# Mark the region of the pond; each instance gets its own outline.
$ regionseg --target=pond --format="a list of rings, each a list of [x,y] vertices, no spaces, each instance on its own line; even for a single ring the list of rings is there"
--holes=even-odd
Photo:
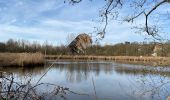
[[[51,99],[56,100],[54,99],[80,100],[160,100],[165,100],[170,94],[170,67],[157,67],[138,65],[134,65],[117,63],[112,61],[82,61],[60,60],[58,61],[50,61],[44,66],[40,66],[28,68],[21,68],[15,67],[1,68],[0,71],[11,72],[14,74],[14,80],[21,83],[25,83],[29,80],[32,85],[35,85],[39,80],[39,83],[44,83],[55,84],[58,86],[69,88],[68,92],[64,92],[56,96],[52,96],[53,91],[56,87],[51,87],[48,85],[36,86],[36,90],[40,94],[50,93],[44,97],[49,100],[49,96],[51,95]]]

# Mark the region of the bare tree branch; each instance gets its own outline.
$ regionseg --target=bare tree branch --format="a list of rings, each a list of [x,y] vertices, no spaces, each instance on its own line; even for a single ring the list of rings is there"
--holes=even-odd
[[[148,25],[149,14],[150,16],[151,14],[154,10],[155,10],[161,5],[167,2],[167,0],[164,0],[162,1],[157,4],[147,13],[144,12],[145,18],[145,30],[149,36],[150,34],[152,37],[153,35],[154,39],[157,34],[158,36],[157,32],[159,31],[155,29],[157,28],[153,28]],[[156,37],[156,39],[157,39],[157,38]]]
[[[125,18],[124,21],[131,22],[133,23],[134,20],[144,13],[144,11],[142,11],[136,15],[134,15],[134,16],[129,18]]]
[[[75,3],[79,3],[83,0],[69,0],[69,2],[73,4]],[[64,2],[66,2],[65,0]]]
[[[97,33],[101,36],[102,40],[103,39],[106,33],[106,29],[108,25],[108,17],[111,13],[111,11],[119,5],[123,6],[122,5],[122,4],[121,0],[107,0],[106,8],[104,8],[104,12],[102,13],[101,17],[104,17],[105,24],[104,25],[102,32]]]
[[[157,27],[157,25],[149,25],[149,20],[153,20],[149,18],[154,11],[162,5],[166,3],[170,3],[170,0],[153,0],[152,2],[147,0],[134,0],[129,2],[131,3],[125,2],[122,1],[124,0],[103,0],[107,3],[106,4],[103,9],[101,14],[100,17],[102,17],[102,22],[104,22],[104,25],[101,32],[100,30],[97,34],[100,35],[101,39],[103,39],[106,33],[107,25],[108,27],[108,22],[110,18],[110,16],[115,16],[111,14],[113,13],[112,12],[118,8],[119,6],[126,5],[134,6],[137,11],[134,15],[125,19],[124,21],[130,22],[134,22],[133,21],[141,16],[144,16],[145,17],[144,24],[145,22],[144,26],[146,27],[143,28],[145,33],[146,32],[149,36],[150,35],[156,39],[158,39],[159,35],[158,36],[159,31]],[[70,2],[75,3],[79,3],[84,0],[69,0]],[[153,7],[153,5],[155,2],[156,4]],[[150,8],[150,9],[148,12],[147,9],[148,9]]]

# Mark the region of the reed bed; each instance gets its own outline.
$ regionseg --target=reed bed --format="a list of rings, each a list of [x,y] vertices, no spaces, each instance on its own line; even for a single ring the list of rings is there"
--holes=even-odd
[[[49,60],[66,59],[85,60],[112,60],[118,62],[124,63],[139,64],[149,65],[158,66],[170,66],[170,57],[148,57],[144,56],[146,57],[138,56],[79,56],[81,55],[77,56],[76,54],[76,56],[60,55],[61,56],[57,55],[48,55],[44,57],[46,58],[44,59]]]
[[[43,54],[39,53],[0,53],[0,66],[27,66],[34,65],[32,66],[37,65],[43,65],[44,63],[44,58]]]

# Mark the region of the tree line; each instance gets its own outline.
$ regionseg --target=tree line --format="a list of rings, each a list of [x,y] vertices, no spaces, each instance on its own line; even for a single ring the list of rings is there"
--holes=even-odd
[[[158,56],[170,56],[170,42],[160,43],[152,42],[146,43],[148,42],[135,42],[129,43],[131,42],[126,42],[124,43],[120,43],[113,45],[102,45],[98,44],[93,45],[86,50],[85,54],[78,54],[81,55],[95,55],[114,56],[152,56],[153,53],[156,45],[160,45],[158,46],[162,49],[157,50]],[[66,55],[70,54],[68,49],[67,46],[67,45],[54,46],[48,43],[47,41],[42,44],[39,43],[35,41],[31,43],[31,42],[24,40],[19,40],[9,39],[8,41],[4,42],[0,42],[0,52],[20,53],[25,52],[32,52],[30,53],[41,52],[42,54],[53,55]]]
[[[144,42],[142,43],[135,42],[131,43],[127,43],[129,44],[124,43],[120,43],[113,45],[103,45],[105,46],[95,45],[93,46],[87,50],[87,54],[101,55],[110,56],[152,56],[152,55],[154,52],[155,46],[158,45],[158,43],[150,42],[148,43]],[[156,51],[157,55],[160,56],[170,56],[170,43],[166,42],[167,43],[159,44],[159,46],[160,44],[160,49]]]
[[[41,44],[36,41],[32,42],[32,43],[26,40],[19,40],[9,39],[8,41],[4,42],[0,42],[0,52],[4,52],[17,53],[24,53],[22,52],[32,53],[41,52],[43,54],[65,54],[68,52],[64,50],[68,50],[66,48],[66,46],[62,45],[58,46],[54,46],[50,44],[49,45],[47,41],[42,44]]]

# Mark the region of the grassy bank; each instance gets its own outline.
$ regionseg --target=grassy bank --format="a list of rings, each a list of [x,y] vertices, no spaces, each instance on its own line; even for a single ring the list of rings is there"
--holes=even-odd
[[[0,66],[30,66],[39,65],[43,65],[44,63],[44,56],[40,53],[0,53]]]
[[[57,56],[53,55],[48,55],[44,58],[47,60],[51,60],[64,59],[70,59],[85,60],[112,60],[118,62],[124,63],[139,64],[149,65],[158,66],[170,66],[170,57],[147,57],[131,56],[75,56],[61,55],[63,56],[55,55]]]
[[[150,65],[157,66],[170,66],[170,57],[147,57],[129,56],[87,56],[89,55],[83,56],[79,55],[79,56],[59,55],[48,55],[44,57],[44,55],[40,53],[0,53],[0,66],[30,66],[43,65],[45,60],[55,60],[62,59],[79,60],[110,60],[123,63],[138,64]]]

